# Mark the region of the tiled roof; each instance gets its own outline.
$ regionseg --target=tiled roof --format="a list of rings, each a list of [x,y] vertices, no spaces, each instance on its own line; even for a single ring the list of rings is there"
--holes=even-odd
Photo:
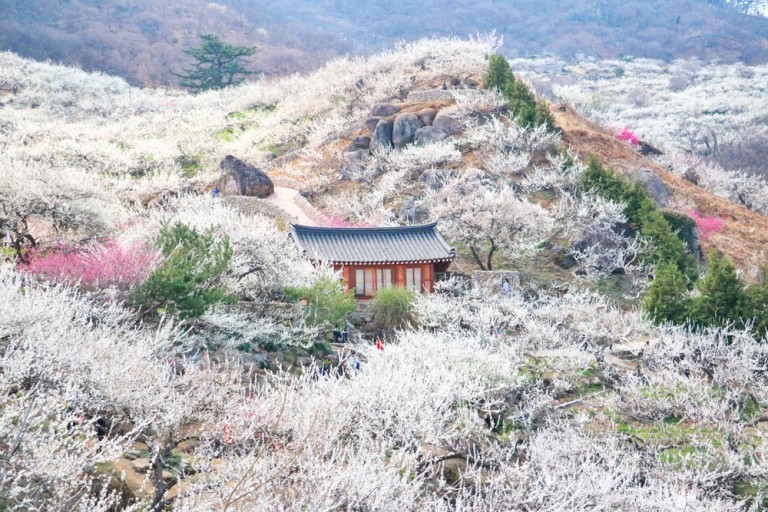
[[[455,250],[451,248],[436,229],[436,223],[423,225],[399,227],[349,228],[334,228],[312,227],[293,224],[291,235],[298,246],[310,260],[342,264],[365,263],[373,264],[380,263],[407,263],[449,261],[455,258]]]

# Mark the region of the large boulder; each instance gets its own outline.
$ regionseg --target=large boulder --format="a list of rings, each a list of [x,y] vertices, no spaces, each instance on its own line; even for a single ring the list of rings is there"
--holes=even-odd
[[[392,138],[393,143],[396,148],[400,148],[414,141],[417,130],[423,126],[423,124],[415,114],[411,113],[398,114],[395,119],[393,127]]]
[[[372,112],[372,116],[385,117],[391,116],[396,114],[400,111],[400,107],[390,103],[378,103],[373,106]]]
[[[437,112],[434,108],[425,108],[421,110],[417,114],[422,123],[426,126],[431,126],[436,116]]]
[[[363,170],[371,153],[366,149],[360,149],[358,150],[346,152],[343,157],[345,165],[350,172],[357,173]]]
[[[220,163],[220,167],[223,173],[218,182],[219,194],[222,196],[251,196],[261,198],[265,198],[274,193],[274,185],[269,177],[262,171],[233,156],[229,155]]]
[[[449,136],[440,129],[433,126],[426,126],[417,130],[415,136],[415,143],[418,145],[425,145],[441,141],[447,138]]]
[[[380,120],[373,132],[369,145],[370,151],[389,149],[393,147],[393,122],[388,120]]]
[[[454,135],[463,132],[463,123],[457,113],[445,110],[441,110],[435,117],[432,126],[441,130],[448,135]]]
[[[370,144],[370,137],[364,136],[356,136],[353,140],[353,142],[354,146],[360,149],[368,149]]]
[[[373,132],[381,119],[378,117],[368,117],[364,123],[365,127],[368,131]]]
[[[659,176],[651,170],[646,168],[641,168],[630,174],[630,178],[635,181],[640,183],[646,191],[658,205],[662,207],[666,206],[669,196],[669,191]]]

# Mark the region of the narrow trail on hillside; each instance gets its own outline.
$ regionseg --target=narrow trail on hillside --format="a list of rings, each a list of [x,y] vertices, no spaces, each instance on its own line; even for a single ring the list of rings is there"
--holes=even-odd
[[[295,199],[300,193],[296,190],[285,187],[275,187],[273,194],[264,199],[266,201],[276,206],[284,211],[291,217],[296,218],[299,224],[311,226],[319,225],[313,220],[296,204]]]

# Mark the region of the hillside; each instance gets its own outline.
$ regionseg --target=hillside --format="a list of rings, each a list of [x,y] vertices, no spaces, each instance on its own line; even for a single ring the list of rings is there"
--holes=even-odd
[[[642,174],[667,188],[669,208],[685,211],[686,203],[728,218],[724,228],[702,244],[726,253],[742,268],[761,264],[767,220],[674,176],[566,105],[551,105],[559,131],[525,125],[511,100],[483,84],[500,40],[485,36],[476,39],[426,39],[364,58],[336,59],[314,72],[199,94],[132,87],[123,79],[0,53],[0,94],[0,231],[10,233],[0,282],[0,509],[104,511],[421,510],[437,512],[487,510],[759,510],[768,506],[768,360],[764,336],[747,324],[702,328],[652,323],[640,307],[655,277],[656,239],[689,260],[681,240],[640,186],[631,189],[667,239],[632,231],[626,206],[585,187],[589,153],[630,178]],[[404,322],[384,324],[376,300],[351,304],[342,297],[338,275],[303,258],[287,235],[292,209],[279,208],[287,199],[315,223],[333,226],[398,225],[434,221],[460,257],[431,294],[409,297]],[[212,196],[231,155],[265,172],[285,196]],[[347,326],[351,343],[333,344],[333,330]],[[515,283],[510,293],[500,293],[503,277]]]
[[[190,61],[183,50],[199,45],[198,34],[216,33],[232,44],[254,46],[259,50],[249,61],[252,69],[272,76],[311,69],[329,59],[349,51],[350,45],[329,33],[323,34],[322,41],[308,33],[288,41],[279,35],[289,30],[277,22],[265,27],[261,17],[247,17],[223,4],[196,0],[181,2],[154,2],[146,0],[93,2],[76,0],[60,3],[41,0],[25,1],[6,0],[0,3],[0,51],[9,50],[27,57],[43,61],[48,60],[123,77],[132,84],[150,86],[177,84],[175,73],[179,73]]]
[[[495,32],[504,39],[506,55],[521,57],[552,54],[569,60],[581,55],[611,58],[630,56],[668,60],[693,58],[707,61],[742,62],[750,65],[768,62],[768,19],[742,14],[730,3],[707,0],[657,0],[627,3],[616,0],[584,1],[518,1],[511,4],[491,0],[475,2],[400,1],[385,3],[339,0],[324,2],[301,0],[260,3],[243,0],[172,2],[151,2],[144,0],[91,2],[75,0],[60,4],[39,0],[29,1],[7,0],[0,3],[0,51],[9,50],[29,58],[52,61],[122,76],[133,84],[153,85],[178,83],[175,75],[189,62],[183,51],[197,44],[197,34],[212,32],[235,44],[255,45],[260,50],[251,60],[254,69],[273,75],[312,69],[330,59],[347,54],[369,54],[398,43],[431,35],[442,37]],[[737,6],[751,12],[757,7],[739,1]],[[422,16],[413,16],[414,12],[429,13]]]

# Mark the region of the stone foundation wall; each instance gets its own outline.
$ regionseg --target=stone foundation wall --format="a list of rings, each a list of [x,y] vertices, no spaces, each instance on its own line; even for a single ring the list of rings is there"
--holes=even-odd
[[[472,285],[473,291],[486,294],[496,294],[501,295],[502,291],[502,285],[505,278],[509,279],[510,284],[512,289],[519,289],[521,286],[521,274],[517,271],[502,270],[498,271],[482,271],[478,270],[473,273],[472,280]]]
[[[226,205],[231,207],[246,215],[254,215],[258,214],[273,218],[278,218],[288,222],[294,221],[298,220],[289,215],[282,209],[264,200],[258,198],[245,196],[228,196],[221,199]]]

